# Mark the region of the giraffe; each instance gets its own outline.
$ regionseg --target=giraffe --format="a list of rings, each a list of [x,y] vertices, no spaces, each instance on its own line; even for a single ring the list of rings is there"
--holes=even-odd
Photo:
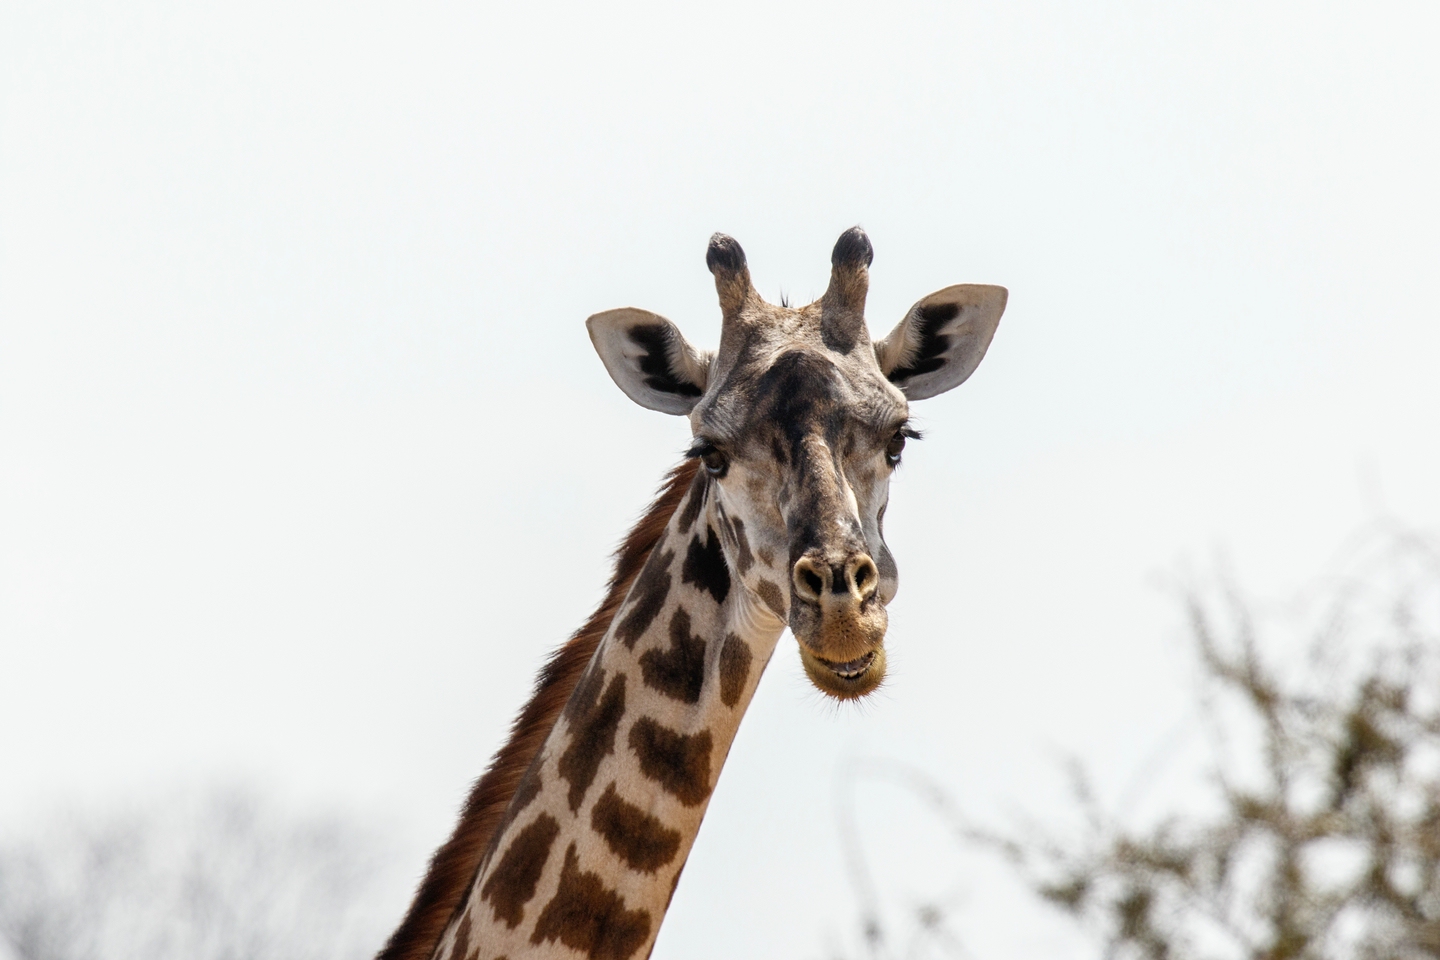
[[[644,407],[690,419],[693,443],[619,550],[606,597],[585,625],[548,660],[506,743],[474,786],[452,837],[436,851],[408,913],[377,960],[518,960],[543,957],[623,960],[648,957],[743,714],[786,625],[797,641],[805,673],[821,692],[844,701],[871,693],[885,677],[886,607],[897,591],[898,570],[882,536],[891,475],[913,430],[907,404],[949,390],[968,378],[985,354],[1006,304],[1004,287],[968,284],[948,287],[919,300],[885,338],[872,342],[863,316],[874,249],[858,226],[843,233],[833,249],[831,281],[821,299],[800,308],[766,303],[753,288],[743,250],[731,237],[716,233],[706,251],[723,315],[718,351],[697,351],[665,317],[629,307],[590,316],[587,330],[608,373],[624,393]]]

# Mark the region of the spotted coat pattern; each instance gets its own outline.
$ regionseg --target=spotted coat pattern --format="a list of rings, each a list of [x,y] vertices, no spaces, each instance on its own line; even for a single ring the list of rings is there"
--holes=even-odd
[[[701,473],[625,603],[530,772],[541,786],[505,828],[462,910],[436,950],[439,960],[547,955],[623,960],[647,955],[747,704],[785,624],[745,582],[735,590],[724,559],[712,483]],[[764,567],[751,557],[749,567],[778,585],[786,578],[783,570]],[[644,630],[621,629],[643,619]]]
[[[908,436],[908,402],[934,395],[963,382],[983,356],[1005,304],[1004,288],[963,284],[922,298],[886,338],[871,342],[863,316],[873,249],[857,227],[843,234],[833,250],[831,282],[822,299],[800,308],[767,304],[754,290],[740,245],[717,233],[707,254],[724,318],[716,352],[696,351],[668,320],[635,308],[596,314],[586,326],[616,385],[644,407],[689,417],[695,447],[620,550],[610,594],[585,627],[552,658],[494,764],[477,783],[454,835],[437,853],[413,906],[377,960],[516,960],[552,957],[627,960],[648,956],[746,708],[785,626],[792,630],[807,674],[823,692],[844,700],[866,695],[884,679],[887,609],[899,576],[882,534],[890,478]]]

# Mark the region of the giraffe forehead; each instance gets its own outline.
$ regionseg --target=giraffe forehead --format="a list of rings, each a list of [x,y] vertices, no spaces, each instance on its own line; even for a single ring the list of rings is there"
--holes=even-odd
[[[696,408],[696,430],[712,437],[754,441],[779,435],[792,441],[818,431],[832,438],[850,427],[877,433],[891,429],[907,415],[907,404],[902,394],[882,376],[872,357],[843,354],[807,346],[788,345],[759,356],[741,357],[708,400]]]

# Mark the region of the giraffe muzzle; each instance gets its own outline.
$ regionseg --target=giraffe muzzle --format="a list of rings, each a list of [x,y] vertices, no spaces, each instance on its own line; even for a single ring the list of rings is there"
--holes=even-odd
[[[871,692],[882,682],[886,668],[883,643],[889,619],[878,590],[881,580],[875,563],[867,553],[857,552],[836,559],[813,551],[796,560],[792,570],[790,626],[799,644],[803,664],[808,676],[823,693],[842,699],[855,699]]]
[[[802,665],[814,685],[825,694],[843,700],[858,699],[874,691],[884,679],[886,668],[886,655],[882,644],[860,657],[850,661],[840,662],[831,661],[816,655],[802,642],[800,646]]]

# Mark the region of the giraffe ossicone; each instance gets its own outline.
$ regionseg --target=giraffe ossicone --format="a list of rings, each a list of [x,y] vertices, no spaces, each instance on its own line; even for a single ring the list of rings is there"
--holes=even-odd
[[[801,308],[769,304],[755,291],[740,244],[716,233],[706,253],[723,312],[718,349],[711,353],[691,346],[671,321],[630,307],[593,315],[586,326],[603,364],[620,389],[642,406],[690,419],[693,446],[619,550],[607,598],[591,618],[547,663],[507,742],[475,785],[453,836],[438,850],[405,919],[380,954],[380,960],[488,960],[551,957],[626,960],[648,956],[745,709],[786,625],[796,638],[807,675],[823,693],[850,700],[871,693],[885,677],[886,608],[898,589],[898,570],[882,536],[890,478],[910,437],[909,403],[955,388],[973,372],[989,346],[1008,297],[1003,287],[967,284],[948,287],[919,300],[884,338],[872,342],[864,319],[872,244],[858,227],[843,233],[832,252],[832,278],[822,298]]]

